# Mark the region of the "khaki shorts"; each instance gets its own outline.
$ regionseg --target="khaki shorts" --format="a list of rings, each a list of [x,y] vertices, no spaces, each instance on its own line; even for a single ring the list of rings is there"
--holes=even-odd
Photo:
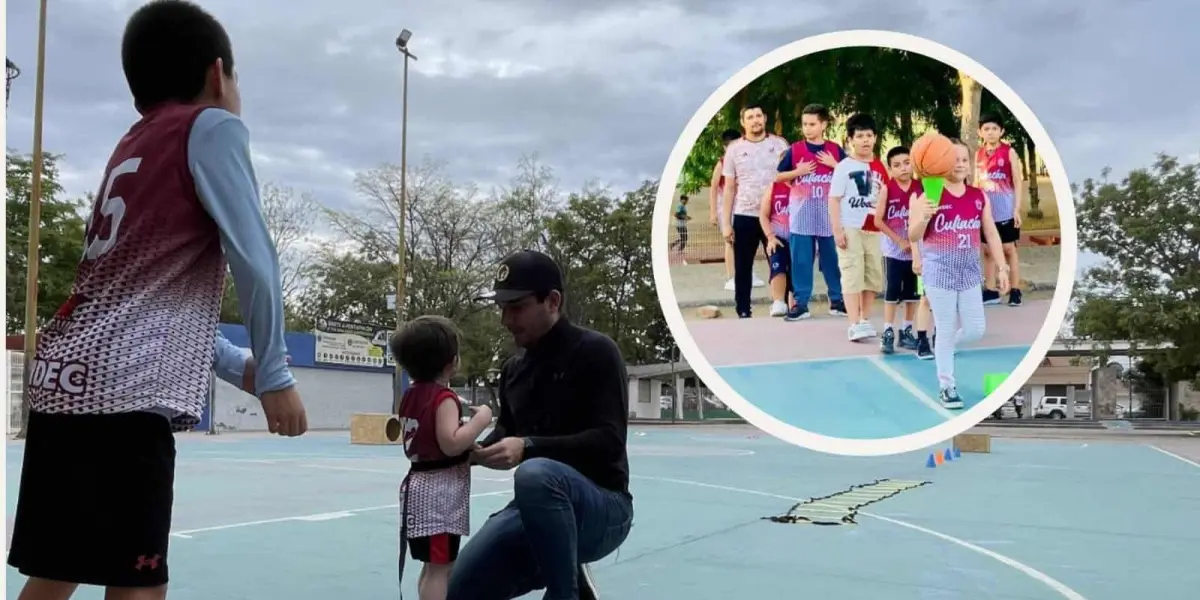
[[[837,248],[842,290],[844,294],[860,293],[866,291],[879,292],[883,291],[883,260],[880,235],[878,232],[869,232],[856,229],[845,229],[847,248]]]

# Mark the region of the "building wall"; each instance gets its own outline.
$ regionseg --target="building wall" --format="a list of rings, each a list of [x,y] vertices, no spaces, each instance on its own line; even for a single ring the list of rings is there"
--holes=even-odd
[[[310,429],[349,429],[351,416],[356,413],[387,413],[392,411],[394,370],[390,367],[347,366],[318,363],[315,359],[315,335],[307,333],[287,333],[286,341],[297,386],[305,405]],[[217,378],[211,418],[217,431],[263,431],[267,429],[260,400]],[[249,347],[249,336],[242,325],[220,324],[219,329],[229,341],[240,347]],[[197,429],[208,430],[210,415],[206,413]]]

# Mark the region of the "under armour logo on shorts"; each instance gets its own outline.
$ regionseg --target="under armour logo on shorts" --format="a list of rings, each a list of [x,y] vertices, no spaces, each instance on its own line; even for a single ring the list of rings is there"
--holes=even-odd
[[[159,563],[161,558],[161,554],[156,554],[150,557],[144,555],[138,556],[134,569],[141,571],[143,567],[147,567],[151,570],[155,570],[159,567]]]

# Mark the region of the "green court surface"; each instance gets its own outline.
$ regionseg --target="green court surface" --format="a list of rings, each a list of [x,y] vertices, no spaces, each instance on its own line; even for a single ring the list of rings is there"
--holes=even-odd
[[[1190,598],[1200,586],[1200,572],[1188,566],[1200,540],[1196,522],[1200,485],[1197,447],[1093,440],[993,440],[992,454],[964,454],[932,469],[926,466],[930,450],[883,458],[836,457],[794,448],[742,425],[635,428],[629,442],[636,512],[633,533],[619,552],[593,565],[603,598],[676,600],[760,598],[1017,599],[1120,600]],[[305,600],[396,598],[397,488],[406,464],[397,446],[350,446],[347,433],[314,433],[295,440],[248,434],[180,436],[170,595],[174,600],[294,599]],[[510,499],[511,473],[477,469],[471,518],[475,527]],[[837,514],[836,524],[778,523],[763,518],[787,514],[795,503],[812,498],[806,513]],[[15,507],[22,446],[10,442],[6,467],[9,520]],[[414,598],[418,567],[406,570],[405,597]],[[14,598],[23,579],[10,567],[6,592]],[[82,590],[76,598],[101,598],[99,590]]]

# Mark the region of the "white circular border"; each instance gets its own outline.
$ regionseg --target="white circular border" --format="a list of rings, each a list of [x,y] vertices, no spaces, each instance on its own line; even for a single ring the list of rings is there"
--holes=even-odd
[[[656,286],[663,313],[676,342],[691,368],[721,400],[759,430],[789,443],[824,453],[854,456],[880,456],[904,453],[937,445],[971,428],[999,407],[1028,381],[1055,341],[1068,310],[1075,277],[1078,250],[1076,220],[1068,176],[1054,144],[1036,116],[1011,88],[985,67],[956,50],[917,36],[879,30],[850,30],[812,36],[777,48],[753,61],[712,93],[689,121],[669,156],[660,184],[652,229],[652,259]],[[670,272],[668,247],[670,208],[686,158],[711,118],[743,88],[771,70],[793,60],[816,52],[854,46],[888,47],[919,53],[966,72],[1003,102],[1032,137],[1049,172],[1060,214],[1061,255],[1057,285],[1048,315],[1029,352],[996,392],[956,417],[931,428],[903,436],[869,440],[829,437],[794,427],[762,411],[735,391],[715,370],[693,340],[677,301]]]

